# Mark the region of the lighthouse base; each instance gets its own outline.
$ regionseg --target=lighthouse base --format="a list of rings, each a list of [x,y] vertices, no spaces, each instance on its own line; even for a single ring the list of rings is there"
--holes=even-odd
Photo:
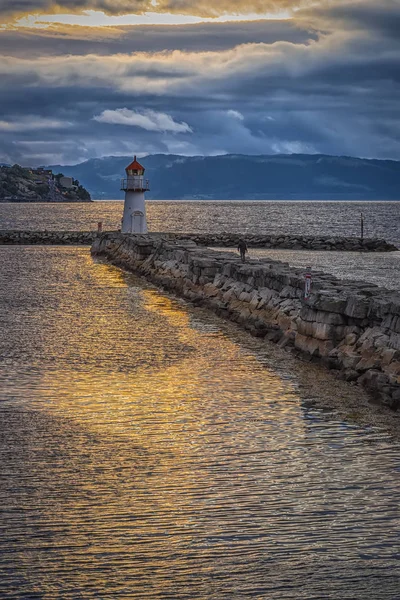
[[[124,210],[121,229],[122,233],[132,233],[143,234],[148,233],[144,193],[142,192],[138,192],[126,191]]]

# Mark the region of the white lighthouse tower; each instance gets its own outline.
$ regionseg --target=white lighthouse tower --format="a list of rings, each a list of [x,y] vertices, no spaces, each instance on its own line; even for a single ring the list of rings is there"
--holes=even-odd
[[[149,190],[149,181],[144,179],[144,175],[145,169],[137,160],[135,155],[133,162],[126,168],[126,178],[121,181],[121,189],[125,191],[125,197],[124,210],[121,229],[122,233],[148,233],[147,225],[144,193]]]

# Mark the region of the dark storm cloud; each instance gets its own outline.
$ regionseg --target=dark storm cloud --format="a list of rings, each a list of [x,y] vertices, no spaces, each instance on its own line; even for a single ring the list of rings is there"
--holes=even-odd
[[[164,50],[201,51],[205,49],[212,51],[223,50],[239,45],[250,43],[274,43],[278,41],[286,41],[301,45],[317,38],[317,33],[307,28],[303,28],[290,21],[261,20],[250,22],[207,23],[188,25],[156,25],[97,28],[90,28],[74,26],[52,27],[45,29],[31,29],[25,28],[0,31],[0,54],[11,56],[40,56],[45,54],[56,55],[70,54],[77,55],[85,54],[110,55],[117,53],[144,52],[160,52]]]
[[[331,26],[340,27],[346,29],[361,29],[372,32],[379,32],[383,36],[388,36],[399,41],[400,23],[400,3],[396,0],[380,0],[379,2],[371,0],[369,1],[362,1],[333,4],[329,6],[315,7],[311,10],[307,11],[302,11],[303,16],[309,15],[310,19],[314,22],[319,19]]]

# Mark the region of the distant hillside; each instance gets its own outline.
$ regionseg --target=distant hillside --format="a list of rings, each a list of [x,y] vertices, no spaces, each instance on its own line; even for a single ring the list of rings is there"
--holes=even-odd
[[[400,200],[400,162],[317,155],[281,155],[261,156],[231,155],[208,157],[190,157],[157,154],[141,159],[141,163],[146,167],[146,175],[150,180],[151,191],[147,194],[147,199],[232,199],[255,200],[259,199],[316,200]],[[89,190],[94,199],[107,199],[122,198],[123,194],[119,191],[121,178],[125,175],[124,170],[131,160],[131,156],[90,159],[83,163],[68,167],[59,165],[51,167],[55,172],[61,170],[66,174],[73,174],[81,180]]]
[[[51,170],[42,168],[36,169],[24,168],[18,165],[8,166],[0,166],[0,202],[85,202],[92,201],[89,192],[76,180],[72,177],[64,177],[63,173],[53,174]]]

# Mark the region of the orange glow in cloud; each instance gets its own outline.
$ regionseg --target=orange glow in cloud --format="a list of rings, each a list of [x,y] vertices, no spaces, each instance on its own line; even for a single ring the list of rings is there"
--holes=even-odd
[[[54,2],[50,0],[31,0],[31,2],[21,2],[17,0],[3,0],[0,5],[0,18],[3,23],[13,23],[19,25],[31,26],[41,22],[57,22],[81,25],[96,26],[147,24],[186,24],[211,21],[229,21],[252,20],[263,18],[274,19],[289,18],[292,11],[304,5],[310,6],[309,0],[250,0],[244,4],[241,0],[220,0],[216,3],[212,0],[133,0],[76,0],[65,2]]]
[[[70,25],[92,27],[114,27],[134,25],[180,25],[213,22],[213,23],[226,22],[252,21],[262,19],[274,20],[291,19],[291,14],[287,11],[276,13],[257,14],[253,13],[238,15],[228,14],[218,17],[198,17],[191,15],[164,13],[148,12],[141,14],[114,15],[108,15],[103,12],[93,11],[86,11],[82,14],[66,14],[48,15],[44,14],[36,15],[26,15],[13,22],[13,26],[22,27],[26,27],[45,28],[51,25]]]

